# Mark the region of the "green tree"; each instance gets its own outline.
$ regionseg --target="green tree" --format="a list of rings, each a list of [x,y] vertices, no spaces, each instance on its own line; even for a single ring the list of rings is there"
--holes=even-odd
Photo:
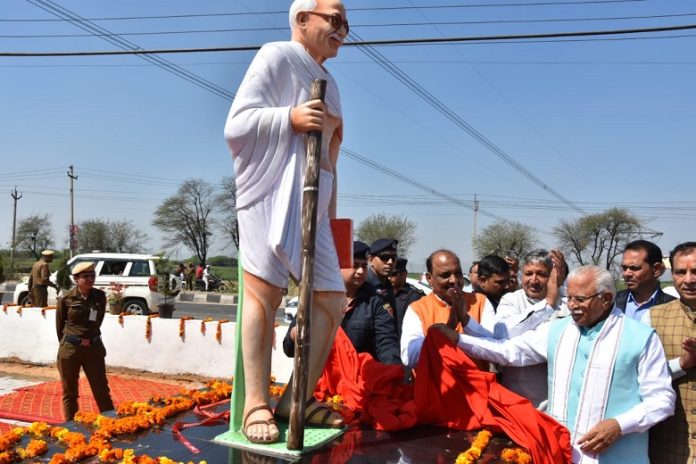
[[[238,224],[236,210],[236,187],[234,178],[225,176],[222,180],[222,192],[217,196],[217,200],[221,208],[221,219],[219,223],[220,228],[224,237],[228,239],[226,245],[233,245],[237,251],[239,248],[239,237]]]
[[[144,251],[145,246],[148,236],[137,228],[131,220],[109,220],[97,218],[85,220],[79,223],[77,235],[78,250],[82,253],[98,250],[103,252],[126,253],[139,253]]]
[[[537,241],[532,229],[530,226],[517,222],[505,220],[500,220],[488,226],[481,231],[474,240],[473,246],[478,256],[481,257],[491,254],[500,256],[504,256],[508,255],[510,250],[521,257],[531,251]]]
[[[57,284],[61,289],[66,290],[71,288],[73,284],[71,277],[71,270],[68,266],[69,253],[65,252],[59,263],[56,277],[57,281]]]
[[[616,257],[622,254],[624,248],[627,243],[641,236],[644,225],[642,221],[625,209],[617,208],[612,208],[601,213],[584,216],[574,221],[563,220],[554,229],[554,234],[560,242],[560,247],[567,255],[571,256],[581,265],[591,264],[603,266],[610,271],[614,265]]]
[[[52,231],[51,219],[49,214],[42,215],[38,214],[26,217],[18,222],[15,247],[29,251],[35,259],[39,259],[42,250],[47,249],[52,247],[54,242]]]
[[[415,233],[417,226],[415,222],[402,215],[388,215],[384,213],[378,213],[368,217],[360,223],[356,231],[356,238],[368,244],[380,238],[388,238],[398,240],[398,255],[406,257],[410,248],[414,243],[416,239]]]
[[[176,246],[183,245],[196,255],[201,263],[205,263],[212,236],[212,229],[215,223],[213,214],[217,203],[214,194],[212,185],[201,179],[189,179],[182,184],[174,195],[165,199],[155,212],[152,224],[162,231],[168,246]]]

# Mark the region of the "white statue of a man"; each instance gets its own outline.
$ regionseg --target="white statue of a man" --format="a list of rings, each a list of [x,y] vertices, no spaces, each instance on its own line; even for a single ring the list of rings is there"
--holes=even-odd
[[[225,135],[234,159],[237,193],[237,207],[244,286],[242,329],[242,345],[246,393],[244,411],[243,433],[251,442],[270,443],[278,440],[279,432],[270,409],[268,387],[275,316],[289,277],[299,280],[301,272],[301,206],[307,135],[309,131],[319,130],[323,132],[318,208],[313,301],[310,334],[312,342],[310,352],[307,400],[311,401],[313,388],[323,369],[345,306],[345,292],[329,222],[336,212],[335,176],[342,131],[340,96],[335,82],[323,65],[328,58],[335,57],[349,31],[345,10],[340,0],[295,0],[289,9],[292,41],[269,43],[263,46],[251,63],[232,105],[225,128]],[[306,423],[332,426],[342,425],[341,417],[320,403],[310,402],[306,409]],[[308,101],[312,82],[316,78],[328,80],[325,103],[318,100]],[[275,409],[276,417],[289,417],[290,395],[286,394]]]

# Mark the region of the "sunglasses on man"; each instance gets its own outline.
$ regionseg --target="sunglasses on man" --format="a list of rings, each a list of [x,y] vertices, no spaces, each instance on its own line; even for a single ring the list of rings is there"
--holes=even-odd
[[[328,14],[311,11],[307,11],[306,13],[322,17],[324,19],[331,24],[331,25],[336,31],[340,31],[341,27],[345,27],[346,36],[349,32],[349,25],[347,20],[343,18],[342,14],[336,13],[332,14]]]
[[[386,263],[391,260],[395,262],[397,259],[397,255],[395,254],[385,253],[381,253],[376,255],[382,262]]]

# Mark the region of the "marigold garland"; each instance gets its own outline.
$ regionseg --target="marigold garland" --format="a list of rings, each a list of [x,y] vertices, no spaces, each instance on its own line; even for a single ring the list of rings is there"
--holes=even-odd
[[[492,436],[492,433],[486,430],[481,430],[476,436],[469,449],[459,454],[454,464],[473,464],[480,458],[488,444]]]
[[[3,311],[6,315],[7,313],[7,305],[3,305],[2,308]]]
[[[224,319],[218,321],[216,332],[216,339],[219,344],[221,344],[222,334],[222,329],[221,331],[222,324],[229,322],[229,320]]]
[[[118,323],[122,326],[120,327],[124,327],[124,313],[120,313],[118,316]]]
[[[24,307],[20,306],[18,306],[16,311],[19,316],[23,315],[22,314],[22,308]]]
[[[184,316],[180,318],[179,325],[179,337],[183,340],[185,337],[185,324],[187,320],[190,320],[194,318],[191,316]]]
[[[202,335],[205,335],[206,333],[206,324],[207,322],[211,322],[215,319],[209,317],[202,320],[201,323],[200,331]]]
[[[531,464],[533,461],[531,455],[521,448],[505,448],[501,453],[501,458],[505,463],[524,464]]]

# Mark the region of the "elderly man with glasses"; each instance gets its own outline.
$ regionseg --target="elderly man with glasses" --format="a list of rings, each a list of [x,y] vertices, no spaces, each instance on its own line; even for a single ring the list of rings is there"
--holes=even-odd
[[[567,279],[567,303],[571,317],[559,319],[542,324],[537,329],[507,340],[500,340],[483,336],[486,331],[469,319],[465,311],[458,310],[458,318],[466,334],[459,334],[445,326],[441,329],[451,342],[470,355],[503,365],[525,366],[548,362],[549,401],[547,413],[569,428],[572,438],[573,462],[580,462],[649,464],[647,430],[674,413],[675,398],[664,350],[654,330],[646,325],[627,317],[614,305],[615,289],[612,274],[601,267],[588,265],[571,272]]]
[[[336,211],[336,167],[343,131],[341,101],[336,83],[326,67],[326,61],[336,56],[348,33],[348,24],[344,7],[340,0],[294,0],[289,11],[291,41],[267,43],[258,52],[246,73],[230,110],[224,135],[233,156],[237,194],[236,205],[238,219],[244,289],[242,328],[242,353],[246,388],[243,433],[253,443],[271,443],[279,440],[279,431],[269,404],[268,383],[270,372],[275,314],[290,277],[297,281],[301,278],[302,247],[301,240],[301,209],[307,137],[309,131],[322,131],[318,202],[312,323],[310,329],[312,345],[310,349],[306,415],[307,424],[342,426],[340,416],[318,402],[311,402],[313,387],[321,373],[334,339],[346,303],[345,291],[330,225]],[[327,80],[325,103],[318,99],[309,100],[312,83],[316,79]],[[289,417],[291,392],[289,388],[275,409],[275,417]]]

